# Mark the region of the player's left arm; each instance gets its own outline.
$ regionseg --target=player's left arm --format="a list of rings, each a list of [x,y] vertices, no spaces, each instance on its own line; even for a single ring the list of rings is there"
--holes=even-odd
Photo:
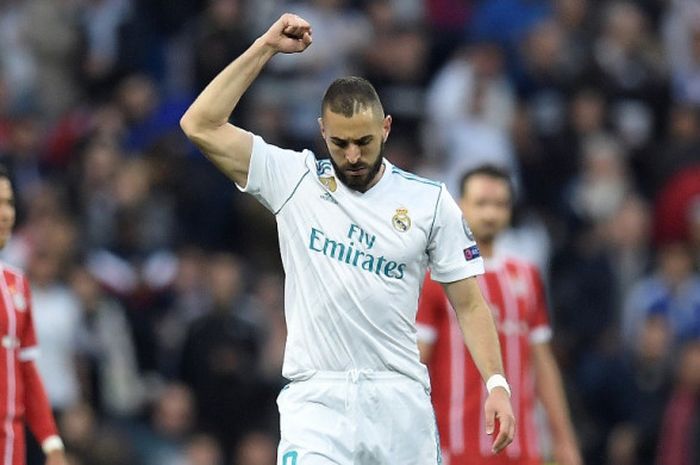
[[[28,284],[24,279],[24,286],[25,301],[30,304],[26,310],[28,320],[20,336],[19,364],[20,368],[19,373],[22,378],[24,390],[23,404],[25,408],[25,417],[27,425],[46,455],[46,465],[66,465],[63,443],[60,438],[49,400],[40,375],[34,361],[38,353],[38,346],[32,316],[31,296]]]
[[[33,360],[27,360],[20,364],[25,388],[24,393],[25,417],[30,430],[42,447],[46,456],[46,465],[62,465],[66,463],[63,444],[59,436],[49,401],[40,376]]]
[[[582,459],[572,424],[564,390],[561,375],[549,343],[543,342],[532,344],[532,356],[535,373],[536,392],[545,410],[553,437],[553,447],[554,459],[558,465],[582,465]]]
[[[475,277],[465,279],[443,284],[448,297],[456,313],[466,344],[475,363],[484,380],[489,380],[493,375],[504,375],[500,346],[492,314],[486,302],[483,297]],[[495,419],[501,424],[493,445],[493,452],[499,452],[512,442],[515,435],[515,420],[510,401],[510,393],[503,387],[494,387],[490,391],[484,406],[486,414],[486,427],[488,435],[495,431]]]

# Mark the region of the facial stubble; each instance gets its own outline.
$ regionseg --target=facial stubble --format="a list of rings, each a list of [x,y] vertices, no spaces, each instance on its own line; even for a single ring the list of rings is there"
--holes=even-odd
[[[346,175],[345,171],[330,157],[331,164],[334,168],[336,176],[341,182],[349,188],[361,192],[365,192],[372,181],[380,170],[383,163],[384,155],[384,148],[385,142],[381,140],[379,154],[374,164],[370,166],[368,171],[365,176],[359,177]],[[357,164],[353,165],[347,165],[355,168],[361,168],[367,166],[363,164]]]

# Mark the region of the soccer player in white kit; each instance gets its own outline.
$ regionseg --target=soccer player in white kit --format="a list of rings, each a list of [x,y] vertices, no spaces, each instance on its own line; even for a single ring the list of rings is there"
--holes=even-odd
[[[298,16],[286,13],[205,88],[181,119],[181,126],[189,138],[243,191],[253,195],[276,216],[282,260],[285,271],[285,312],[288,330],[283,375],[291,381],[278,397],[281,427],[277,465],[433,465],[441,461],[426,367],[420,363],[416,339],[415,319],[421,282],[428,265],[434,280],[442,283],[457,313],[468,346],[490,392],[484,404],[489,434],[500,424],[492,447],[497,453],[513,440],[515,425],[494,322],[474,277],[483,272],[483,262],[459,209],[443,185],[398,169],[381,155],[392,125],[371,85],[364,78],[338,78],[327,90],[321,106],[320,128],[330,154],[329,160],[317,160],[311,151],[296,152],[269,145],[263,139],[227,122],[241,96],[274,54],[303,52],[312,42],[310,25]]]

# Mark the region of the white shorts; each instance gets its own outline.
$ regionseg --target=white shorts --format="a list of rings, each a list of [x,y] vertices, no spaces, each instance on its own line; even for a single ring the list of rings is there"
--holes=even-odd
[[[349,372],[321,372],[306,380],[292,382],[283,389],[277,400],[280,413],[281,439],[278,450],[277,465],[439,465],[441,461],[438,435],[429,392],[417,381],[396,373],[353,370]]]

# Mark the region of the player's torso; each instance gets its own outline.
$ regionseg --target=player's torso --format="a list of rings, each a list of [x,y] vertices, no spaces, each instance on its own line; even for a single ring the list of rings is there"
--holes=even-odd
[[[23,276],[18,272],[12,270],[0,264],[0,400],[0,414],[13,416],[19,413],[16,403],[21,396],[22,388],[18,355],[20,350],[21,336],[26,331],[27,325],[31,324],[31,319],[29,313],[29,303]]]
[[[6,268],[0,265],[0,344],[2,348],[3,355],[8,353],[7,349],[18,350],[20,345],[20,336],[23,332],[27,324],[30,324],[28,309],[29,302],[27,297],[24,279],[21,275]]]
[[[529,337],[534,314],[537,310],[537,303],[530,265],[511,259],[501,259],[486,262],[486,272],[478,279],[480,288],[491,309],[499,336],[505,361],[515,358],[523,362],[529,359],[530,344]]]
[[[364,194],[348,189],[333,175],[330,163],[325,160],[317,163],[316,172],[310,174],[299,185],[296,193],[278,216],[283,252],[288,272],[304,272],[306,278],[316,278],[331,292],[338,292],[340,296],[357,291],[361,293],[376,292],[376,301],[386,303],[387,296],[401,297],[409,290],[416,300],[420,273],[427,264],[426,249],[433,222],[439,185],[432,185],[433,195],[425,195],[426,187],[419,178],[411,179],[388,163],[380,181]]]
[[[286,274],[286,309],[289,332],[287,355],[300,366],[331,367],[339,370],[370,367],[374,369],[388,368],[415,372],[420,368],[415,341],[415,317],[419,287],[428,262],[427,248],[441,185],[423,180],[398,170],[387,162],[383,176],[377,184],[364,194],[348,189],[334,176],[329,161],[322,161],[317,163],[299,184],[294,194],[277,216],[281,252]]]

